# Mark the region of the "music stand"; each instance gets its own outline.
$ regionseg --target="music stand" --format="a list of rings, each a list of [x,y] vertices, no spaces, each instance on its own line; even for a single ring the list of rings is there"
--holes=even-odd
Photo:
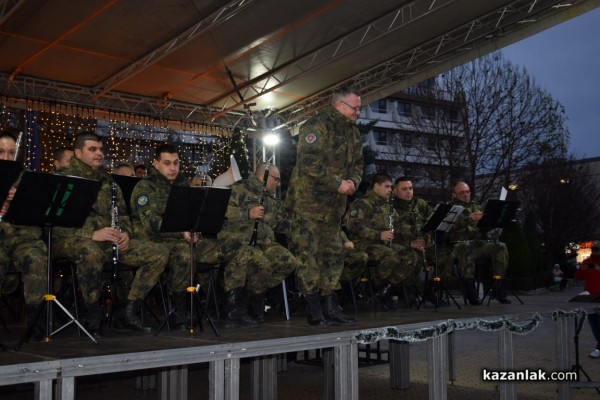
[[[16,349],[17,352],[24,342],[28,341],[43,310],[42,306],[46,301],[46,334],[45,341],[49,342],[50,338],[70,325],[74,323],[97,345],[97,341],[83,326],[56,298],[52,293],[52,230],[54,226],[69,227],[79,227],[83,225],[96,198],[101,182],[78,177],[43,174],[26,171],[22,177],[6,217],[8,221],[17,225],[42,226],[47,227],[47,292],[44,296],[38,311],[33,321],[29,321],[29,325],[25,333],[20,339]],[[69,321],[56,330],[52,330],[52,304],[56,304],[68,317]]]
[[[435,301],[434,302],[436,312],[444,294],[453,301],[456,306],[460,309],[462,308],[450,293],[446,285],[438,275],[438,256],[437,245],[438,241],[442,239],[444,233],[448,232],[459,214],[462,212],[462,207],[443,203],[437,205],[421,229],[422,233],[433,232],[434,256],[435,260],[432,280],[432,284],[430,288],[431,293],[433,293]],[[425,294],[416,308],[419,309],[425,301]],[[427,276],[429,271],[425,271]],[[427,286],[427,277],[425,283]]]
[[[172,186],[161,223],[160,232],[190,232],[193,238],[195,233],[199,233],[204,237],[215,237],[222,227],[229,200],[231,189],[218,187],[198,187]],[[190,295],[190,333],[193,333],[194,300],[201,311],[202,315],[197,315],[201,331],[202,329],[201,316],[206,316],[216,336],[220,335],[212,319],[201,302],[198,293],[199,285],[194,286],[194,240],[190,240],[189,246],[190,254],[190,286],[185,289]],[[183,297],[178,303],[172,306],[165,320],[157,330],[156,335],[161,331],[183,301]]]
[[[508,223],[514,219],[520,203],[516,201],[490,200],[489,199],[483,211],[483,216],[478,222],[477,227],[482,230],[496,230],[494,234],[494,253],[497,253],[498,233],[497,229],[506,227]],[[492,296],[498,298],[499,288],[499,284],[503,277],[497,275],[492,262],[492,284],[490,288],[484,296],[482,303],[488,296],[487,305],[489,306]],[[511,294],[523,305],[524,303],[514,291],[510,290]]]

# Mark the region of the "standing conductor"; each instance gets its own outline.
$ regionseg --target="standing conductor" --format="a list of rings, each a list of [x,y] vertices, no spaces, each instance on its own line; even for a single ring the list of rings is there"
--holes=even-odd
[[[354,89],[346,87],[334,90],[330,106],[320,112],[301,127],[299,135],[297,153],[297,162],[294,168],[289,186],[286,207],[292,211],[290,248],[300,262],[296,273],[299,290],[306,297],[308,323],[313,326],[324,326],[330,324],[346,325],[353,324],[354,320],[346,317],[338,306],[335,291],[344,266],[340,223],[346,207],[347,196],[352,195],[360,183],[363,169],[363,157],[361,136],[355,122],[360,114],[361,106],[360,96]]]

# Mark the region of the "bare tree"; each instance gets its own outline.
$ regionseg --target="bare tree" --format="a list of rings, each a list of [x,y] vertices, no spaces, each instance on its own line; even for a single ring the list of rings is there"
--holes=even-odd
[[[466,105],[464,139],[464,163],[467,167],[471,188],[475,190],[475,176],[486,174],[488,179],[483,180],[476,190],[479,200],[488,197],[490,191],[500,186],[512,183],[514,172],[528,165],[542,163],[546,160],[566,157],[569,134],[565,124],[566,118],[563,106],[537,85],[525,69],[514,65],[497,52],[454,69],[440,76],[438,82],[440,89],[463,97]]]

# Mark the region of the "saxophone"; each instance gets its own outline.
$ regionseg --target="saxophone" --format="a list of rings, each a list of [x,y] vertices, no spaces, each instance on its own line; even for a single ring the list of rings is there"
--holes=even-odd
[[[393,201],[394,199],[393,192],[391,192],[388,196],[388,230],[392,232],[392,235],[394,232],[394,205]],[[393,238],[392,240],[388,241],[387,246],[391,247],[393,242]]]
[[[113,181],[111,185],[111,227],[120,232],[119,216],[117,200],[117,187],[115,182]],[[112,264],[113,262],[112,278],[113,282],[116,282],[118,277],[118,272],[119,250],[118,242],[113,242],[112,247]],[[111,289],[116,290],[116,286]]]

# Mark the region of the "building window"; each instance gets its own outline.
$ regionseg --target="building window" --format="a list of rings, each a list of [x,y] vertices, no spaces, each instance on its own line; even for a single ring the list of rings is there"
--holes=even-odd
[[[409,133],[403,133],[401,137],[402,137],[402,145],[405,147],[412,147],[413,145],[413,136]]]
[[[384,98],[370,104],[371,110],[378,113],[387,113],[387,100]]]
[[[422,118],[432,120],[435,118],[435,110],[433,107],[429,106],[423,106],[425,105],[421,106],[421,112]]]
[[[397,105],[397,111],[400,116],[409,117],[412,115],[412,110],[411,106],[413,106],[409,103],[403,102],[398,102]]]
[[[373,129],[373,136],[374,140],[377,145],[388,145],[388,138],[387,131],[379,129]]]

